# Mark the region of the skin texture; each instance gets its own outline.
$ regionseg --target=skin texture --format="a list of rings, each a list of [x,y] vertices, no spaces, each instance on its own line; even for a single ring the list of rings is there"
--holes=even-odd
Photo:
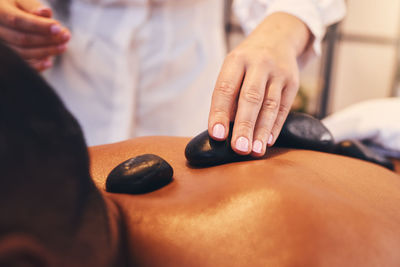
[[[70,38],[70,33],[68,29],[64,27],[56,20],[52,18],[52,10],[36,0],[2,0],[0,3],[0,38],[12,48],[36,70],[42,71],[52,66],[52,57],[61,54],[66,51],[66,45]]]
[[[271,149],[267,159],[235,163],[202,169],[189,168],[184,158],[183,151],[189,139],[168,137],[146,137],[106,146],[93,147],[89,150],[91,161],[91,174],[97,186],[103,191],[106,176],[113,167],[128,158],[147,153],[155,153],[169,162],[174,169],[174,182],[153,193],[139,196],[104,193],[105,198],[109,199],[117,206],[120,214],[122,229],[121,242],[126,245],[126,260],[130,266],[363,266],[398,266],[400,259],[397,249],[400,245],[400,176],[377,165],[350,158],[313,151],[280,149]]]
[[[277,12],[268,17],[236,48],[226,57],[214,89],[209,117],[208,128],[210,136],[217,140],[225,140],[229,134],[229,121],[235,121],[235,126],[233,130],[231,145],[234,151],[242,155],[251,154],[256,157],[260,157],[265,154],[267,145],[272,145],[278,136],[298,90],[299,84],[299,68],[296,60],[305,50],[313,37],[307,27],[302,21],[291,15]]]

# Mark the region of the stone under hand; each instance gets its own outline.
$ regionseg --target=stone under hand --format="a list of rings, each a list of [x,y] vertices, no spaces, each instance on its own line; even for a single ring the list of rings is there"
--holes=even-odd
[[[328,129],[318,120],[307,114],[294,112],[290,112],[283,126],[280,134],[275,143],[275,147],[280,147],[304,149],[333,153],[343,155],[360,159],[375,163],[393,170],[393,164],[387,159],[375,154],[367,147],[358,142],[344,142],[337,144],[334,143],[334,138]],[[231,141],[231,135],[233,128],[233,123],[230,123],[230,134],[226,140],[222,141],[215,141],[209,136],[207,131],[202,132],[191,140],[188,144],[185,150],[185,155],[190,165],[197,167],[208,167],[238,161],[249,160],[251,156],[243,156],[239,155],[232,150],[230,145]]]
[[[281,133],[276,142],[275,146],[319,150],[328,150],[332,148],[334,143],[332,135],[320,121],[306,114],[300,113],[290,113],[282,129]],[[233,127],[233,123],[231,123],[229,132],[230,134],[226,140],[222,141],[215,141],[209,136],[207,131],[205,131],[193,138],[186,147],[185,151],[185,155],[190,165],[200,167],[204,167],[218,165],[238,161],[247,160],[251,158],[250,156],[243,156],[239,155],[232,150],[230,145],[231,141],[231,135]]]

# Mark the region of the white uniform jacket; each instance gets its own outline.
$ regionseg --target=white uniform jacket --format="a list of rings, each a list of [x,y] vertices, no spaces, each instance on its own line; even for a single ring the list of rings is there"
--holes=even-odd
[[[67,51],[60,59],[57,65],[45,73],[46,77],[81,124],[89,145],[94,145],[119,141],[135,136],[150,135],[159,135],[192,136],[207,128],[207,120],[215,81],[226,53],[223,15],[224,0],[73,0],[68,24],[73,35]],[[247,11],[243,14],[238,13],[244,23],[246,29],[250,30],[257,22],[274,10],[293,12],[305,21],[316,37],[316,44],[321,40],[325,25],[335,21],[342,16],[342,0],[291,0],[273,1],[239,0],[234,8]]]

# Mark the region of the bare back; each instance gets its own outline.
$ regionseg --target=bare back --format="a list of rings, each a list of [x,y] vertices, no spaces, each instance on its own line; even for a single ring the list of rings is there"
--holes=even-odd
[[[160,190],[144,195],[105,194],[119,206],[126,229],[125,236],[129,245],[131,262],[143,266],[398,266],[400,262],[398,251],[400,244],[400,176],[379,166],[353,159],[324,153],[302,150],[270,149],[268,159],[229,164],[203,169],[195,169],[187,166],[183,151],[189,139],[168,137],[146,137],[115,144],[90,148],[92,174],[97,185],[103,189],[106,176],[112,168],[124,160],[144,153],[154,153],[168,161],[174,169],[174,181]]]

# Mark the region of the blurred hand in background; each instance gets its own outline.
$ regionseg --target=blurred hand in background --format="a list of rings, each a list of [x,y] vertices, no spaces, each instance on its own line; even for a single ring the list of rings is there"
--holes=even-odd
[[[13,49],[34,68],[40,72],[52,66],[52,57],[66,51],[68,42],[71,36],[69,30],[61,25],[61,23],[52,18],[52,10],[36,0],[0,0],[0,38]]]

